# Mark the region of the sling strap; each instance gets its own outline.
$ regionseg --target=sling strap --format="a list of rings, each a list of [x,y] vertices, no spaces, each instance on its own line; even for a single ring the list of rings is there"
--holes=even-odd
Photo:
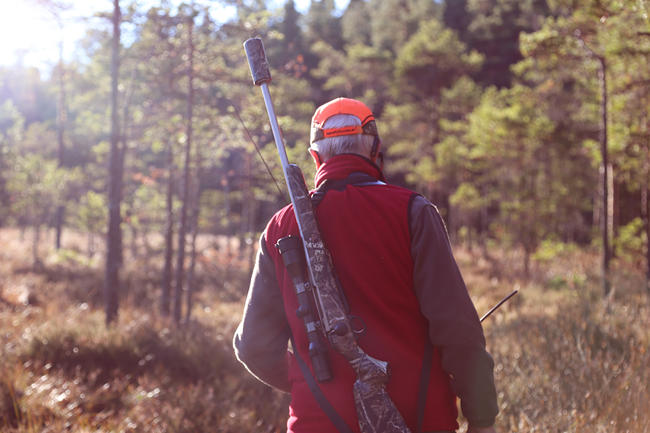
[[[294,354],[302,373],[315,399],[320,407],[334,425],[339,433],[354,433],[337,412],[327,399],[321,390],[306,363],[299,354],[292,336],[291,341],[294,350]]]
[[[291,342],[294,349],[294,354],[305,380],[319,406],[334,425],[339,433],[353,433],[350,428],[327,399],[318,385],[308,366],[299,354],[293,337],[291,337]],[[419,386],[417,404],[417,422],[416,433],[422,433],[422,429],[426,402],[426,398],[432,364],[434,347],[427,336],[426,340]]]
[[[427,332],[425,339],[425,349],[423,357],[418,394],[417,405],[417,422],[416,433],[422,433],[422,429],[426,404],[426,400],[430,376],[433,358],[434,349]]]
[[[354,172],[344,179],[339,179],[335,180],[327,179],[313,192],[311,197],[314,208],[316,208],[324,198],[327,192],[333,189],[339,191],[343,191],[348,185],[361,186],[386,185],[385,183],[368,174],[361,172]]]

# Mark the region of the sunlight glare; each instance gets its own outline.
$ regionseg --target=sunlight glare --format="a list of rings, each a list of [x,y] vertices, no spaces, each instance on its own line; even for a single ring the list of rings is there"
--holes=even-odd
[[[46,64],[51,63],[51,59],[56,58],[58,53],[58,43],[60,39],[58,26],[53,16],[33,3],[22,0],[15,1],[1,0],[0,5],[0,65],[10,65],[23,63],[33,65]]]

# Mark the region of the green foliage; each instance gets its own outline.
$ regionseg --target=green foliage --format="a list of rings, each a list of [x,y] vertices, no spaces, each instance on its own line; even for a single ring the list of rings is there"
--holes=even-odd
[[[368,106],[373,108],[378,116],[388,97],[388,92],[392,70],[392,57],[389,51],[361,44],[347,45],[345,51],[336,51],[323,42],[318,42],[312,48],[314,52],[320,59],[319,66],[312,71],[312,75],[323,82],[322,89],[326,91],[329,97],[356,97],[362,99]]]
[[[577,252],[577,248],[575,244],[569,244],[549,239],[544,239],[540,244],[532,257],[537,261],[547,263],[569,255],[569,254]]]
[[[151,230],[155,232],[162,232],[165,224],[166,208],[165,195],[155,183],[153,178],[139,175],[136,181],[140,183],[130,195],[126,201],[125,222],[136,230]]]
[[[442,89],[451,86],[462,74],[474,72],[481,64],[484,58],[476,51],[466,52],[466,47],[457,37],[453,31],[446,29],[439,20],[429,20],[421,23],[418,30],[401,49],[396,60],[396,76],[404,81],[400,89],[400,97],[403,97],[406,89],[413,96],[424,94],[434,96],[439,94]]]
[[[643,2],[510,0],[432,2],[428,0],[352,0],[340,11],[332,0],[312,1],[306,14],[298,11],[292,0],[271,11],[263,1],[236,3],[237,15],[224,23],[203,7],[174,7],[166,1],[155,7],[127,6],[134,15],[132,39],[121,48],[119,103],[124,171],[124,222],[137,231],[161,232],[173,215],[167,215],[166,194],[169,186],[178,207],[183,147],[186,141],[188,21],[194,19],[194,82],[192,184],[201,186],[201,231],[232,234],[259,232],[270,215],[288,199],[274,184],[255,146],[278,182],[283,178],[260,92],[252,86],[241,42],[252,35],[263,37],[274,78],[270,88],[291,161],[300,164],[309,182],[315,171],[306,151],[310,118],[316,106],[336,96],[360,98],[376,113],[389,180],[423,192],[439,206],[452,233],[462,227],[475,231],[485,242],[489,236],[523,248],[532,256],[547,239],[588,245],[594,233],[600,150],[598,142],[600,125],[599,56],[606,58],[609,88],[609,151],[617,187],[622,188],[615,204],[625,223],[641,216],[637,199],[647,188],[650,96],[647,75],[650,47],[646,6]],[[68,224],[89,232],[103,232],[110,117],[110,32],[103,28],[91,30],[81,44],[83,61],[65,63],[65,108],[62,125],[57,124],[58,76],[22,66],[0,68],[0,198],[0,222],[36,220],[50,223],[53,215],[27,216],[38,210],[22,196],[48,197],[47,204],[69,203]],[[82,182],[71,182],[64,193],[42,184],[56,184],[56,175],[44,181],[36,163],[24,164],[30,154],[52,162],[58,155],[58,127],[63,126],[64,159],[58,164],[44,164],[46,173],[62,167],[76,169]],[[639,258],[645,246],[624,247]],[[22,184],[40,184],[41,193]]]
[[[370,20],[372,45],[382,50],[388,50],[392,53],[398,53],[401,48],[418,30],[422,21],[439,18],[439,4],[426,0],[370,0],[367,7],[371,12],[365,19]]]
[[[342,35],[346,43],[352,45],[363,45],[367,46],[371,44],[372,40],[372,24],[368,17],[372,15],[372,10],[368,2],[361,0],[351,0],[348,5],[341,19]]]
[[[63,266],[72,264],[82,266],[91,267],[94,263],[93,261],[79,252],[75,250],[71,249],[62,249],[57,250],[53,256],[48,259],[48,264],[55,265],[63,265]]]
[[[479,68],[482,58],[477,52],[471,51],[459,40],[454,32],[448,29],[436,18],[421,22],[418,30],[399,51],[395,64],[396,79],[391,90],[393,102],[386,107],[382,120],[386,125],[387,133],[384,141],[390,143],[389,155],[398,160],[390,166],[391,170],[404,174],[405,180],[436,201],[443,207],[447,207],[446,200],[460,183],[463,175],[458,165],[463,157],[463,145],[457,145],[465,127],[466,117],[478,102],[481,91],[468,76]]]
[[[106,199],[105,195],[93,191],[89,191],[81,197],[78,203],[74,208],[74,224],[79,228],[90,233],[100,233],[105,229],[107,221],[106,203]]]
[[[36,226],[50,222],[55,209],[65,202],[67,188],[77,177],[76,173],[67,169],[59,168],[57,162],[45,159],[36,153],[24,156],[16,156],[12,161],[14,169],[10,178],[7,183],[7,188],[10,195],[11,207],[20,224],[27,224]]]
[[[644,225],[641,218],[636,218],[629,223],[619,228],[618,236],[614,239],[614,249],[616,256],[625,261],[632,264],[641,265],[643,254],[648,244],[644,231]]]
[[[21,138],[25,122],[24,118],[12,100],[6,99],[0,107],[0,127],[1,139],[3,154],[9,148],[16,144]]]
[[[467,183],[461,183],[459,186],[450,198],[451,204],[457,206],[462,211],[469,212],[478,210],[485,206],[483,198],[478,190],[474,185]]]
[[[549,11],[545,0],[487,0],[467,0],[467,13],[469,17],[467,27],[461,30],[461,39],[469,45],[476,48],[486,59],[476,79],[487,85],[495,85],[499,87],[506,87],[512,84],[512,76],[510,67],[522,59],[519,47],[519,35],[524,32],[538,31]]]
[[[0,226],[4,225],[7,218],[10,213],[9,205],[9,193],[7,190],[7,180],[11,175],[9,168],[11,159],[17,145],[21,141],[24,127],[24,118],[11,100],[6,100],[0,107],[0,208]]]

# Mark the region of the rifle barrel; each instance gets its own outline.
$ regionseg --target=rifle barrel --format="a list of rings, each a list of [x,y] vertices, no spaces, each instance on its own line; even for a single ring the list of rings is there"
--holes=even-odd
[[[289,164],[281,132],[274,109],[267,83],[262,83],[260,86],[262,91],[266,108],[274,138],[276,146],[278,150],[284,173],[285,171],[285,180],[287,180],[286,169]]]

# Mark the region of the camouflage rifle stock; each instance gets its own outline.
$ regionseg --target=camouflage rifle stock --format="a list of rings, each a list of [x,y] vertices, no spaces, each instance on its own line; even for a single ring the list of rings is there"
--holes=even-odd
[[[267,84],[272,80],[261,39],[253,38],[246,41],[244,45],[254,83],[261,87],[271,126],[282,164],[285,177],[303,245],[304,255],[318,313],[320,331],[324,333],[332,346],[348,360],[357,375],[353,390],[359,425],[362,433],[411,433],[405,422],[384,388],[389,378],[389,367],[387,362],[376,359],[367,354],[357,343],[339,284],[334,272],[330,253],[325,247],[320,233],[310,197],[301,171],[296,165],[288,163],[283,141],[274,111]]]

